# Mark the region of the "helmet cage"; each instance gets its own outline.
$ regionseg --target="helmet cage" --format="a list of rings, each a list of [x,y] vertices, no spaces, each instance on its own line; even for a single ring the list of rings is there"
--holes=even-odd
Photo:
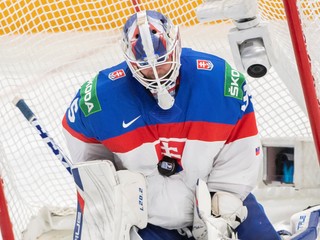
[[[122,46],[127,63],[134,77],[145,87],[153,93],[157,93],[161,88],[170,91],[175,88],[176,80],[179,74],[181,49],[178,27],[172,24],[172,22],[162,14],[152,11],[146,11],[146,21],[144,26],[138,24],[139,19],[136,15],[127,21],[131,24],[131,25],[124,28]],[[156,68],[165,64],[171,64],[169,71],[163,76],[159,77]],[[151,79],[145,77],[141,71],[148,68],[152,68],[155,78]],[[140,48],[137,52],[137,42],[139,37],[142,38]],[[162,46],[156,45],[157,41],[161,41]],[[159,49],[165,45],[166,49]],[[154,26],[156,26],[157,31],[154,30]],[[143,34],[145,36],[138,36]]]
[[[176,81],[179,74],[180,62],[180,54],[181,50],[176,50],[181,46],[175,46],[179,43],[177,41],[176,44],[172,50],[164,55],[158,57],[154,63],[150,63],[147,61],[137,61],[133,60],[128,62],[128,65],[132,72],[134,77],[145,87],[151,91],[152,93],[156,93],[158,88],[159,88],[159,84],[170,92],[171,89],[175,87]],[[166,64],[171,64],[169,71],[163,76],[159,78],[157,72],[156,67]],[[147,78],[143,75],[142,70],[152,67],[154,74],[156,77],[155,79],[151,79]]]

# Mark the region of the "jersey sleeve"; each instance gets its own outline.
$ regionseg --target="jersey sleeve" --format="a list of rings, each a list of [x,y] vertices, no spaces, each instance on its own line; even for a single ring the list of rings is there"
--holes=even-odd
[[[243,75],[226,64],[225,89],[224,96],[233,98],[240,103],[238,111],[240,112],[240,117],[234,126],[218,156],[215,158],[212,170],[208,178],[207,184],[211,192],[224,191],[234,193],[243,199],[249,194],[257,183],[258,176],[261,162],[262,162],[262,148],[260,138],[258,132],[255,115],[248,86]]]
[[[64,116],[62,121],[63,131],[71,157],[73,162],[81,162],[91,160],[96,160],[100,159],[109,160],[113,160],[113,155],[100,141],[96,139],[95,135],[94,130],[91,126],[90,122],[81,109],[81,98],[84,98],[85,95],[83,95],[81,89],[79,91],[71,103]],[[85,88],[86,84],[81,88]]]

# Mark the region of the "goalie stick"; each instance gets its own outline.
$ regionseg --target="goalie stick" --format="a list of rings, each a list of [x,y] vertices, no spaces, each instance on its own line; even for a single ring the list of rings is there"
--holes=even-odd
[[[127,170],[117,172],[113,164],[109,161],[92,161],[88,163],[80,163],[73,166],[70,160],[63,153],[59,147],[44,129],[39,122],[34,114],[23,99],[16,97],[13,102],[32,126],[36,129],[43,140],[50,148],[55,155],[74,178],[77,188],[78,205],[75,225],[73,239],[104,239],[105,235],[109,239],[132,239],[131,236],[140,239],[134,227],[145,228],[147,224],[147,206],[143,199],[146,199],[146,185],[145,180],[142,174],[131,172]],[[93,172],[100,172],[95,177]],[[130,203],[132,198],[138,200]],[[99,222],[97,225],[97,218]]]
[[[24,116],[29,122],[38,132],[43,141],[46,143],[54,154],[60,161],[64,166],[69,173],[72,174],[71,170],[72,166],[71,162],[68,158],[63,152],[60,148],[50,136],[40,123],[35,115],[23,99],[19,97],[15,97],[13,100],[14,105],[19,109]]]

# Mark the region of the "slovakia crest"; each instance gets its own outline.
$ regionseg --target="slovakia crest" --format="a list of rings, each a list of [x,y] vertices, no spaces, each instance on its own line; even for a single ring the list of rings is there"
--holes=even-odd
[[[108,79],[115,80],[126,76],[125,71],[122,69],[118,69],[120,70],[117,70],[113,72],[109,73],[108,77],[110,78]]]
[[[203,60],[197,59],[197,69],[202,70],[206,70],[210,71],[212,70],[214,66],[212,62],[208,60]]]
[[[257,147],[255,150],[256,156],[260,155],[260,147]]]

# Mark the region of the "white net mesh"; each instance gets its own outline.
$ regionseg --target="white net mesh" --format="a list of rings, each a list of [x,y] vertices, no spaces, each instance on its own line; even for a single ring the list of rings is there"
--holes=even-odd
[[[32,0],[0,1],[0,84],[1,88],[0,99],[0,131],[1,137],[0,163],[6,188],[5,190],[16,237],[20,239],[21,235],[32,215],[37,213],[41,206],[74,207],[76,199],[73,181],[71,177],[11,102],[16,95],[23,97],[58,144],[66,151],[64,140],[61,133],[61,119],[72,98],[81,84],[90,79],[100,70],[111,66],[123,60],[118,42],[119,32],[128,16],[135,12],[135,7],[131,1],[106,1],[70,0],[58,1]],[[260,79],[248,79],[254,99],[259,129],[262,137],[311,137],[311,131],[305,108],[298,75],[282,2],[281,0],[259,0],[259,11],[263,22],[268,22],[276,56],[276,60],[268,75]],[[181,25],[182,39],[183,46],[215,54],[227,60],[233,65],[233,61],[227,37],[229,29],[234,27],[232,20],[220,21],[209,24],[199,24],[196,19],[194,9],[203,1],[189,0],[141,0],[138,8],[159,10],[170,17],[175,24]],[[320,32],[319,14],[320,6],[319,1],[300,1],[299,7],[303,23],[314,76],[319,82]]]

